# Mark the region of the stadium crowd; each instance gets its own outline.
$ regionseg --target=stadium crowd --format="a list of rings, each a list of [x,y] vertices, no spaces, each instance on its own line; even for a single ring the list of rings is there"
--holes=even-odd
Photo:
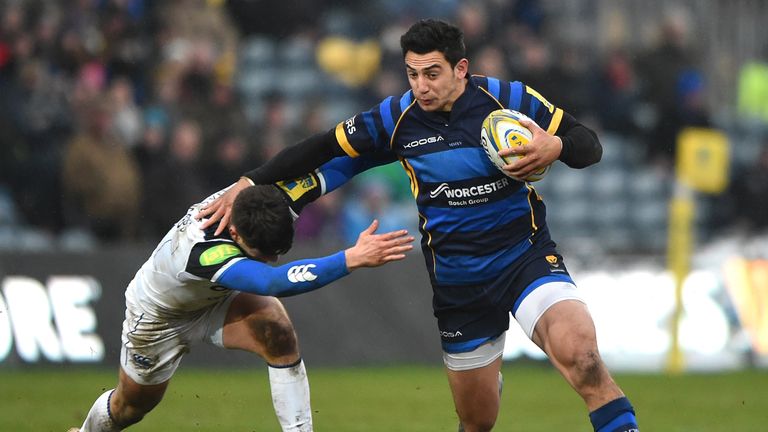
[[[330,128],[346,113],[363,110],[387,95],[399,94],[407,88],[397,38],[417,16],[441,16],[458,24],[465,32],[472,72],[524,81],[634,155],[628,162],[637,165],[658,184],[672,184],[675,135],[685,126],[719,126],[708,99],[708,81],[688,16],[679,12],[660,23],[657,43],[638,47],[614,44],[601,51],[556,32],[550,3],[525,0],[456,1],[297,1],[277,2],[230,0],[79,0],[75,1],[5,0],[0,7],[0,248],[37,249],[54,246],[73,248],[158,238],[189,203],[225,186],[296,139]],[[732,174],[732,189],[711,200],[703,227],[708,233],[737,227],[758,231],[768,229],[768,111],[764,87],[768,58],[758,58],[744,66],[735,108],[754,118],[749,130],[760,155]],[[351,239],[373,215],[380,218],[385,228],[403,226],[415,231],[415,218],[405,176],[395,164],[366,175],[345,190],[329,195],[306,209],[296,228],[298,239]]]

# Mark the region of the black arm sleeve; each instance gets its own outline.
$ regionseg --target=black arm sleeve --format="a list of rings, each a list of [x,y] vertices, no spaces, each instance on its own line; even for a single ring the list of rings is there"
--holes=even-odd
[[[564,113],[563,118],[556,134],[561,138],[563,146],[559,159],[571,168],[584,168],[599,162],[602,156],[602,146],[595,132],[580,123],[570,114]]]
[[[335,130],[331,129],[327,132],[314,135],[294,145],[283,150],[271,159],[259,167],[243,174],[257,184],[271,184],[281,180],[286,180],[300,177],[314,170],[326,162],[337,156],[343,156],[344,152],[338,144],[335,135]]]

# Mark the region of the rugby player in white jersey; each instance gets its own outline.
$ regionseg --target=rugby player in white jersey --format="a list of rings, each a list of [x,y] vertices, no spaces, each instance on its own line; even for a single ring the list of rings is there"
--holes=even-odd
[[[196,343],[205,342],[229,349],[240,349],[256,354],[267,362],[274,409],[283,431],[312,431],[312,423],[308,380],[293,326],[282,304],[276,297],[294,295],[317,289],[361,267],[374,267],[404,258],[414,239],[404,230],[376,234],[377,220],[361,233],[355,246],[326,257],[294,261],[277,267],[268,265],[291,248],[293,237],[293,219],[286,195],[279,188],[269,185],[248,188],[238,194],[232,209],[231,223],[223,235],[215,236],[213,230],[201,230],[202,221],[194,218],[202,206],[221,195],[222,191],[191,207],[185,216],[171,228],[129,284],[125,293],[126,303],[118,386],[102,394],[93,404],[79,432],[119,431],[138,422],[160,402],[171,378],[185,353]]]

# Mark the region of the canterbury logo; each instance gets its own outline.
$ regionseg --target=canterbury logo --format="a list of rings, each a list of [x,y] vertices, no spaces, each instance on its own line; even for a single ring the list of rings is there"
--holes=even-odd
[[[302,265],[294,266],[289,269],[287,273],[288,280],[293,283],[306,282],[315,280],[318,276],[309,271],[317,266],[314,264],[308,264]]]

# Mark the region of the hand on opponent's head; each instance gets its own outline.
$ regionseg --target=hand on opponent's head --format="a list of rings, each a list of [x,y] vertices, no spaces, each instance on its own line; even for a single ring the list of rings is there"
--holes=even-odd
[[[226,229],[230,222],[231,218],[232,206],[239,192],[244,189],[253,185],[249,179],[242,177],[221,196],[203,207],[194,217],[199,220],[208,217],[201,226],[202,229],[206,229],[212,226],[218,221],[219,223],[214,235],[219,235]]]

